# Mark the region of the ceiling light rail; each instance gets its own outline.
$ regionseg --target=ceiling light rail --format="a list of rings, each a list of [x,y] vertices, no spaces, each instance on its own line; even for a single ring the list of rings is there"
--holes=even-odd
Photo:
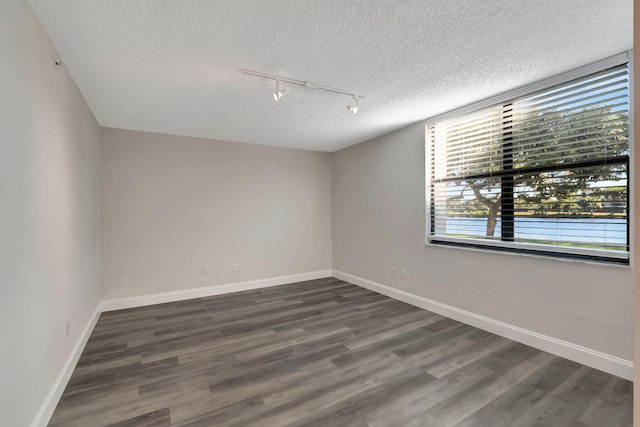
[[[355,115],[359,110],[358,99],[365,99],[366,96],[340,89],[318,84],[312,81],[307,81],[254,71],[246,69],[239,69],[244,74],[272,80],[275,82],[276,86],[273,96],[275,101],[279,101],[286,93],[286,87],[283,86],[284,83],[295,85],[311,89],[316,89],[339,94],[349,96],[351,100],[346,108]]]

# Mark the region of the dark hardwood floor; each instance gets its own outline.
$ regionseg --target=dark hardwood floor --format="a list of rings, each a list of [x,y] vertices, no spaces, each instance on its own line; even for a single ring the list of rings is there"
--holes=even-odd
[[[336,279],[323,279],[271,288],[111,312],[102,314],[51,420],[50,426],[121,426],[152,427],[173,426],[492,426],[530,426],[611,427],[632,425],[632,384],[627,381],[411,306]]]

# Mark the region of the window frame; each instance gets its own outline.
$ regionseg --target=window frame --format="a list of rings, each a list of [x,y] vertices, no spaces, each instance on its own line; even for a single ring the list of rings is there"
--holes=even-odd
[[[631,93],[633,85],[633,75],[631,51],[626,51],[619,54],[555,76],[512,90],[485,99],[425,120],[425,214],[426,236],[425,245],[430,246],[439,246],[460,247],[481,250],[526,254],[563,259],[583,260],[628,265],[633,236],[631,219],[634,211],[631,201],[633,166],[632,162],[634,145],[633,140],[633,105]],[[435,208],[431,193],[433,166],[431,162],[431,140],[430,129],[437,123],[470,114],[480,110],[501,104],[505,106],[515,99],[524,96],[575,80],[598,72],[628,63],[630,80],[629,107],[629,155],[618,158],[616,162],[626,164],[627,182],[627,251],[620,251],[519,242],[513,241],[513,223],[502,223],[500,240],[439,236],[435,236]],[[513,205],[507,194],[507,212],[513,211]],[[504,176],[520,174],[520,170],[515,173],[502,169]],[[594,165],[612,163],[604,159],[603,161],[594,161]],[[503,166],[511,163],[507,160]],[[508,150],[502,155],[509,155]],[[571,170],[577,165],[571,165]]]

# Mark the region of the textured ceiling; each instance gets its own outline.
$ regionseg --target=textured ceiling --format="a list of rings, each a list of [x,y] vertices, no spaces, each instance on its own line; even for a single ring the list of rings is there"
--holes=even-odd
[[[29,0],[32,7],[47,30],[101,126],[327,151],[334,151],[471,102],[632,48],[632,0],[401,0],[126,0],[108,1],[86,0]],[[272,100],[273,82],[240,74],[239,67],[311,81],[367,95],[356,116],[345,109],[349,97],[294,86],[278,104]]]

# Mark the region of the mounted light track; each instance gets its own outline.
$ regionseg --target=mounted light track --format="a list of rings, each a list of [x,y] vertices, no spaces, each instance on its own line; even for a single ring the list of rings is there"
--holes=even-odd
[[[244,69],[239,70],[244,74],[269,79],[274,81],[276,85],[276,88],[273,94],[274,101],[278,101],[286,94],[287,90],[283,86],[283,82],[294,85],[300,86],[309,89],[316,89],[348,96],[352,98],[352,101],[347,105],[347,109],[355,114],[359,111],[358,99],[365,99],[366,96],[340,89],[318,84],[312,81],[306,81],[270,74]]]

